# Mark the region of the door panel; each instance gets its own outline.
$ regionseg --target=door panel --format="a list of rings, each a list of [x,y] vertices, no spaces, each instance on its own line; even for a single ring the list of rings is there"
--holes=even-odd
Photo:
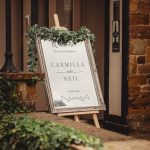
[[[56,12],[56,0],[49,0],[49,27],[53,27],[55,25],[54,22],[53,16]]]
[[[82,1],[83,0],[73,0],[73,8],[72,12],[73,10],[72,15],[73,19],[72,20],[72,29],[75,30],[79,29],[81,25],[81,20],[82,14],[81,13],[82,5],[81,7]]]
[[[11,28],[12,32],[11,37],[12,41],[11,45],[13,56],[13,62],[15,66],[18,71],[22,70],[22,56],[21,58],[22,52],[22,24],[21,20],[22,21],[21,17],[22,13],[21,6],[22,5],[21,0],[13,0],[13,5],[11,7]]]
[[[27,61],[28,59],[28,51],[27,40],[28,40],[26,36],[27,32],[31,25],[31,0],[23,0],[23,17],[22,15],[23,19],[23,71],[28,71]]]
[[[47,26],[48,28],[49,24],[49,9],[48,11],[49,5],[49,0],[37,0],[37,14],[35,14],[37,18],[37,24],[40,26]],[[43,83],[39,82],[38,82],[36,90],[37,90],[37,91],[36,95],[37,93],[36,109],[38,111],[48,111],[49,107],[47,95],[45,88],[45,85]],[[38,72],[41,72],[39,61],[38,62]],[[32,24],[32,20],[31,18],[31,22]]]
[[[59,18],[60,26],[63,26],[69,29],[70,30],[74,30],[79,29],[80,25],[81,27],[81,21],[80,23],[81,17],[81,13],[80,15],[81,9],[81,1],[83,0],[60,0],[62,1],[58,0],[49,0],[49,26],[52,27],[54,26],[54,21],[53,14],[57,13]]]
[[[6,49],[5,42],[5,1],[4,0],[0,0],[0,21],[1,19],[0,28],[0,70],[4,64],[4,63],[5,55],[4,57],[5,51],[5,47]]]
[[[73,15],[72,17],[73,7],[73,1],[71,0],[63,0],[59,1],[61,0],[56,0],[56,13],[57,13],[59,18],[60,26],[66,27],[67,29],[72,30],[73,26],[72,25]]]
[[[105,0],[85,0],[82,7],[86,10],[82,10],[83,14],[82,21],[82,25],[84,25],[88,27],[94,34],[96,38],[95,39],[94,46],[95,52],[95,56],[98,73],[100,81],[102,87],[102,91],[104,91],[104,39],[105,23],[104,25],[105,17]]]
[[[38,0],[38,25],[41,26],[47,26],[48,28],[49,24],[49,15],[48,11],[49,7],[49,0]]]
[[[114,41],[112,40],[114,40],[112,36],[115,30],[113,27],[114,15],[115,17],[114,13],[116,13],[114,9],[114,0],[111,0],[110,3],[110,33],[109,38],[110,36],[109,42],[110,40],[109,47],[109,114],[118,115],[116,116],[121,116],[121,108],[122,90],[122,42],[121,44],[122,39],[121,36],[122,38],[121,31],[122,33],[121,17],[117,19],[120,19],[120,28],[118,32],[119,32],[119,41],[117,41],[119,44],[119,51],[117,52],[113,52],[113,46],[112,48]],[[119,2],[120,9],[119,16],[122,16],[121,10],[122,11],[121,7],[122,5],[121,0],[117,1]]]

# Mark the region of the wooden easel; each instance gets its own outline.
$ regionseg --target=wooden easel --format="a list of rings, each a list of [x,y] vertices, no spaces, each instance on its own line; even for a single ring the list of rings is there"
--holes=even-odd
[[[100,125],[98,120],[97,115],[99,112],[98,110],[94,111],[88,111],[78,112],[74,112],[62,113],[56,114],[59,116],[74,116],[75,121],[79,123],[80,122],[79,117],[79,115],[87,115],[91,114],[94,122],[95,127],[100,128]],[[58,16],[57,14],[54,14],[54,19],[55,27],[59,29],[66,30],[68,29],[64,27],[62,27],[60,26]]]
[[[100,125],[98,120],[97,115],[99,112],[100,111],[86,111],[84,112],[74,112],[62,113],[56,114],[59,116],[74,116],[74,120],[79,123],[80,122],[79,117],[79,115],[87,115],[91,114],[94,122],[95,127],[100,128]]]

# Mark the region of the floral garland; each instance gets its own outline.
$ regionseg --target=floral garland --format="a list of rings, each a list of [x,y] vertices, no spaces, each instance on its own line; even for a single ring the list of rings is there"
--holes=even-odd
[[[94,34],[90,33],[92,32],[84,26],[82,27],[77,31],[72,31],[66,30],[59,28],[54,28],[56,27],[50,28],[44,27],[40,27],[37,25],[35,25],[31,27],[28,33],[29,42],[28,57],[29,55],[28,66],[30,72],[34,72],[37,71],[37,62],[38,58],[36,46],[36,36],[41,38],[42,39],[46,40],[50,40],[55,43],[56,41],[57,43],[57,44],[61,45],[76,44],[80,42],[86,40],[90,40],[92,44],[93,43],[95,38]]]

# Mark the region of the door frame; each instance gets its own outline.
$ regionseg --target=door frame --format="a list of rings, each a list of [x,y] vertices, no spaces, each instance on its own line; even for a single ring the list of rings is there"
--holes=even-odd
[[[111,115],[109,113],[109,25],[110,19],[109,21],[110,7],[110,0],[106,0],[105,3],[105,45],[105,49],[104,56],[105,54],[104,67],[104,98],[106,106],[106,110],[104,116],[103,127],[110,130],[116,131],[121,133],[128,134],[129,132],[127,124],[128,106],[128,63],[128,53],[129,37],[128,33],[129,27],[129,0],[122,0],[122,43],[122,83],[121,109],[121,116]]]
[[[81,21],[82,20],[78,17],[81,16],[80,8],[81,6],[81,1],[79,0],[72,0],[72,8],[73,6],[72,15],[72,29],[74,30],[79,29]],[[57,13],[56,8],[57,10],[56,5],[57,1],[55,0],[49,0],[49,27],[51,27],[55,26],[53,16],[53,14]],[[76,14],[76,15],[73,14],[77,13]]]

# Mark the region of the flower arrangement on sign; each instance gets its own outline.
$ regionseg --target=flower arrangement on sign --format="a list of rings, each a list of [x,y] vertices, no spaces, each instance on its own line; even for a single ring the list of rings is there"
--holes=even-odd
[[[54,28],[40,27],[38,25],[34,25],[29,29],[28,36],[29,42],[28,57],[29,55],[28,65],[29,71],[34,72],[37,70],[37,61],[38,59],[36,47],[36,36],[40,37],[42,39],[46,40],[50,40],[55,43],[55,42],[58,44],[64,46],[62,45],[72,44],[76,44],[80,42],[86,40],[90,40],[92,44],[93,43],[95,38],[94,34],[92,34],[90,30],[84,26],[82,27],[77,31],[70,31],[63,28],[53,27]]]

